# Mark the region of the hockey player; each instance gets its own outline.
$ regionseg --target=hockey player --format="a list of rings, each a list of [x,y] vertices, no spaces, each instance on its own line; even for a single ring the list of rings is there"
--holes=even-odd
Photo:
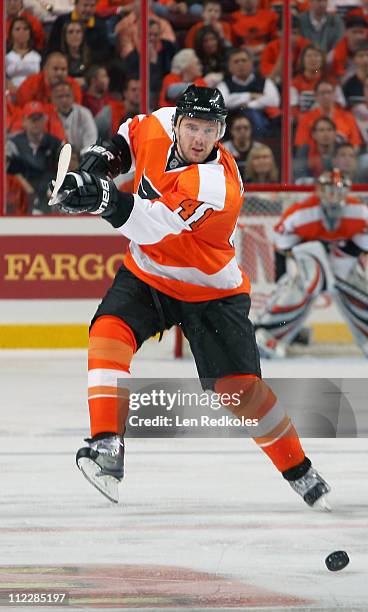
[[[364,354],[368,358],[368,207],[359,199],[348,195],[352,183],[338,171],[324,172],[319,178],[316,194],[299,203],[294,204],[286,210],[274,229],[274,242],[276,251],[287,255],[287,272],[279,279],[276,289],[255,321],[256,337],[262,355],[270,357],[284,357],[287,348],[300,330],[317,296],[326,291],[332,294],[356,341]]]
[[[220,394],[241,395],[241,403],[232,402],[227,408],[237,416],[257,418],[259,423],[255,440],[296,492],[311,506],[326,507],[325,498],[330,488],[312,466],[301,445],[297,432],[271,390],[261,379],[259,356],[252,325],[248,318],[250,303],[248,278],[240,271],[235,258],[233,236],[243,199],[243,186],[233,157],[219,142],[225,131],[226,108],[219,90],[191,85],[181,96],[176,108],[162,108],[150,115],[139,115],[123,123],[111,141],[90,148],[77,171],[68,173],[58,196],[58,206],[65,212],[98,214],[131,241],[128,251],[111,287],[99,306],[91,324],[89,348],[89,403],[91,434],[87,445],[77,452],[77,464],[87,479],[109,499],[118,502],[118,484],[124,473],[124,447],[123,438],[130,400],[117,381],[129,377],[132,357],[146,339],[174,325],[180,325],[189,342],[203,387],[211,388]],[[133,170],[135,174],[134,193],[120,193],[111,178]]]

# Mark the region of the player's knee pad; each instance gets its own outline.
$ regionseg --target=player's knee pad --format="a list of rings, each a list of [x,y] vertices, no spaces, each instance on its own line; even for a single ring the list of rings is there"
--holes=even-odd
[[[95,368],[124,369],[129,371],[132,358],[137,349],[136,339],[132,330],[122,319],[114,316],[101,316],[95,320],[90,330],[88,355],[89,369]]]

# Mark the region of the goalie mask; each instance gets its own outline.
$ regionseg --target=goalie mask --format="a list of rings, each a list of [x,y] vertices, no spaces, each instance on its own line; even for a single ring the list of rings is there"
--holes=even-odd
[[[338,226],[343,209],[345,205],[347,196],[351,187],[351,180],[343,176],[339,170],[334,169],[332,172],[325,172],[318,178],[317,189],[320,199],[326,222],[330,231],[334,230]]]

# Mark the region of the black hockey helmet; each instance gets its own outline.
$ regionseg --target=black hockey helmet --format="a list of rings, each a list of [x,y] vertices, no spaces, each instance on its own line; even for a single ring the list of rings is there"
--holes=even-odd
[[[177,100],[176,111],[174,118],[174,127],[177,123],[179,117],[186,116],[211,121],[218,121],[221,125],[220,133],[219,137],[221,138],[225,131],[225,126],[227,111],[223,97],[220,91],[215,88],[203,87],[199,87],[195,85],[190,85]]]

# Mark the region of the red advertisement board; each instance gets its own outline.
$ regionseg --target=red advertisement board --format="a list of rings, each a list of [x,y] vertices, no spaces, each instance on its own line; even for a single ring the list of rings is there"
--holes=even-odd
[[[116,272],[122,261],[128,242],[123,236],[103,235],[52,235],[22,236],[1,236],[0,267],[0,299],[82,299],[102,297],[114,277]]]

